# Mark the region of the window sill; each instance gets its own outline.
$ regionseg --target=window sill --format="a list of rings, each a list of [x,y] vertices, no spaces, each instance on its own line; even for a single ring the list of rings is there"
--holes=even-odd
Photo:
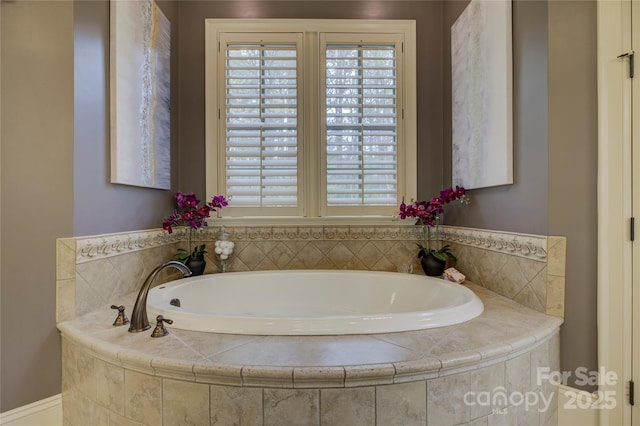
[[[305,217],[246,217],[228,217],[216,218],[209,224],[216,226],[319,226],[348,226],[352,225],[367,226],[415,226],[414,220],[403,220],[390,216],[346,216],[324,217],[311,218]]]

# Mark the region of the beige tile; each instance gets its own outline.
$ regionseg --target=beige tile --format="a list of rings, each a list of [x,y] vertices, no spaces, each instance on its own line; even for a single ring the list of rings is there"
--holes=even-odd
[[[340,426],[372,425],[376,423],[376,411],[375,407],[376,397],[376,392],[374,387],[361,387],[359,388],[337,389],[322,389],[320,392],[320,420],[321,424]]]
[[[531,281],[533,279],[546,267],[546,262],[542,261],[519,257],[516,257],[516,260],[521,270],[527,281]]]
[[[293,369],[293,379],[295,388],[316,388],[339,387],[344,387],[345,383],[345,372],[343,367],[301,367]]]
[[[298,228],[294,226],[288,227],[279,227],[275,226],[272,228],[273,236],[274,240],[294,240],[298,238]]]
[[[65,392],[68,390],[76,388],[79,379],[77,371],[77,355],[79,352],[79,348],[72,342],[68,338],[62,337],[61,343],[62,373],[62,391]]]
[[[557,330],[547,341],[548,348],[549,366],[552,371],[560,371],[560,334]]]
[[[466,422],[470,420],[470,407],[464,403],[464,395],[469,391],[470,385],[469,373],[467,372],[429,380],[427,383],[427,424],[432,425],[455,425]]]
[[[162,424],[162,380],[158,378],[129,370],[125,370],[125,416],[131,419],[145,424],[156,425]]]
[[[561,276],[565,276],[566,243],[566,238],[562,237],[548,237],[548,252],[547,256],[548,268],[548,272],[550,275]]]
[[[75,287],[75,315],[80,316],[106,306],[108,302],[89,285],[85,279],[78,274],[76,274]]]
[[[466,423],[465,423],[460,426],[488,426],[488,417],[486,416],[484,417],[478,418]]]
[[[284,337],[272,336],[237,347],[211,357],[210,360],[217,362],[248,365],[266,365],[299,367],[304,366],[341,366],[367,364],[374,364],[382,362],[411,360],[419,357],[419,354],[401,347],[366,336],[290,336]]]
[[[71,279],[59,280],[56,281],[56,322],[73,320],[75,318],[76,290],[76,285],[75,277]]]
[[[547,383],[549,381],[543,379],[543,371],[551,371],[549,367],[550,363],[549,352],[549,346],[547,342],[543,342],[530,351],[531,360],[530,364],[531,372],[531,376],[530,383],[532,387],[539,387]]]
[[[257,266],[256,264],[255,270],[261,271],[274,270],[279,270],[280,268],[269,259],[268,258],[264,258]]]
[[[541,304],[546,307],[547,293],[547,270],[545,266],[529,283],[529,284],[534,293]]]
[[[334,247],[328,254],[327,252],[327,257],[335,264],[338,269],[342,268],[355,256],[342,242],[338,242]]]
[[[475,258],[476,263],[476,267],[480,275],[481,282],[484,284],[488,284],[493,282],[497,273],[501,270],[509,258],[510,256],[503,254],[494,252],[487,250],[477,250]]]
[[[376,232],[374,227],[356,226],[350,226],[350,238],[356,240],[370,240],[375,237]]]
[[[235,272],[250,271],[251,269],[246,265],[240,259],[236,257],[234,257],[230,258],[231,262],[228,264],[227,269],[229,271]]]
[[[417,381],[412,383],[397,384],[386,386],[378,386],[376,389],[376,418],[377,424],[393,426],[418,425],[424,425],[427,423],[426,388],[426,381]]]
[[[264,399],[264,426],[279,426],[291,423],[294,418],[296,426],[314,425],[319,424],[319,390],[273,389],[264,389],[263,393]]]
[[[334,250],[337,245],[340,244],[338,241],[326,240],[321,240],[315,241],[315,239],[312,243],[314,247],[321,251],[323,255],[327,256],[330,252]]]
[[[506,297],[511,298],[515,297],[522,289],[526,285],[528,281],[521,270],[515,256],[509,256],[509,258],[503,267],[496,274],[491,282],[487,284],[488,288]]]
[[[76,384],[78,389],[84,397],[94,402],[97,402],[97,392],[96,359],[91,356],[83,350],[79,350],[76,356],[76,363],[77,375]]]
[[[313,269],[321,260],[324,256],[320,250],[313,245],[315,244],[309,243],[299,251],[296,253],[296,257],[302,264],[305,269]]]
[[[72,238],[56,239],[56,278],[59,280],[75,279],[76,267],[76,259],[75,240]]]
[[[538,410],[538,404],[529,403],[529,405],[525,404],[519,406],[515,408],[517,415],[517,424],[522,425],[540,425],[540,413]]]
[[[547,308],[542,304],[529,284],[528,284],[514,297],[514,301],[544,314]]]
[[[262,389],[254,388],[210,385],[210,420],[212,426],[245,425],[249,426],[253,425],[257,426],[262,425],[263,415],[263,393]]]
[[[247,234],[246,227],[240,226],[234,226],[232,227],[226,227],[225,229],[229,234],[229,238],[230,240],[235,242],[242,241],[246,240],[247,236]]]
[[[344,240],[349,238],[349,226],[328,226],[324,228],[324,238],[327,240]]]
[[[167,379],[163,379],[162,400],[162,408],[163,424],[168,425],[205,425],[209,423],[209,416],[210,412],[209,405],[210,401],[209,392],[209,385],[196,383],[191,383]]]
[[[297,253],[309,244],[309,241],[305,240],[291,240],[287,241],[284,241],[284,244],[295,254]]]
[[[270,240],[266,241],[258,241],[254,243],[257,248],[263,253],[267,254],[273,250],[279,243],[278,241]]]
[[[531,386],[531,356],[530,352],[527,352],[514,358],[510,359],[505,362],[505,386],[507,390],[507,394],[510,394],[514,392],[527,392]]]
[[[372,241],[372,244],[385,256],[386,256],[395,249],[396,245],[396,241],[375,240],[377,241]]]
[[[356,257],[365,265],[373,265],[382,258],[383,255],[373,242],[368,242],[356,253]]]
[[[143,256],[140,251],[127,254],[116,256],[109,258],[109,261],[122,280],[112,282],[115,288],[114,289],[111,296],[115,297],[121,296],[140,289],[143,283],[146,278],[145,269],[143,262]]]
[[[396,272],[397,268],[397,266],[385,257],[382,257],[379,261],[372,265],[370,269],[374,271],[379,271]]]
[[[322,256],[322,257],[318,259],[318,261],[313,267],[313,269],[317,269],[332,270],[337,269],[336,265],[326,256]]]
[[[345,387],[351,387],[373,385],[392,384],[395,376],[395,368],[393,364],[369,364],[367,365],[348,365],[344,367],[345,373]]]
[[[212,384],[217,384],[241,386],[242,384],[242,377],[241,375],[243,366],[239,365],[220,365],[212,364],[198,363],[193,366],[193,370],[196,382]]]
[[[111,300],[113,294],[115,289],[122,285],[122,279],[117,271],[114,267],[109,258],[106,258],[80,264],[77,267],[77,274],[81,276],[85,281],[103,300],[107,301]]]
[[[266,240],[272,238],[272,227],[264,226],[247,226],[246,229],[246,236],[248,240]]]
[[[506,408],[502,410],[495,412],[488,416],[488,426],[512,426],[518,424],[517,410],[512,407],[510,408]]]
[[[206,358],[253,341],[261,339],[259,336],[245,335],[231,335],[212,333],[208,333],[172,328],[170,332],[174,338],[178,340],[195,352]]]
[[[349,260],[344,266],[342,269],[349,270],[369,270],[368,266],[355,256]]]
[[[267,387],[274,387],[289,388],[293,387],[293,368],[289,367],[267,366],[254,365],[252,366],[246,366],[242,368],[242,382],[244,386]]]
[[[386,252],[385,257],[392,263],[396,266],[396,270],[398,265],[405,263],[415,264],[414,269],[417,264],[417,259],[415,246],[410,250],[403,244],[395,241],[392,248]]]
[[[126,418],[113,412],[109,412],[109,421],[108,425],[111,426],[143,426],[142,423],[137,422]]]
[[[97,402],[112,411],[124,417],[124,369],[120,367],[108,363],[101,360],[96,360],[95,364],[97,380]]]
[[[501,362],[493,365],[470,371],[470,391],[473,396],[470,400],[474,403],[470,405],[470,418],[476,418],[488,415],[492,413],[492,409],[501,407],[495,407],[490,404],[485,404],[486,400],[482,399],[481,395],[486,394],[492,395],[504,388],[505,382],[505,363]]]
[[[241,251],[237,253],[234,250],[234,253],[238,259],[239,259],[251,270],[255,270],[256,266],[264,259],[265,255],[255,244],[250,243]]]
[[[547,289],[546,312],[549,315],[564,318],[565,292],[565,278],[551,275],[547,275]]]
[[[343,242],[344,244],[352,253],[356,254],[369,242],[360,240],[348,239]]]
[[[395,383],[400,383],[418,380],[424,380],[438,377],[442,365],[439,359],[435,357],[423,357],[423,358],[416,360],[398,363],[393,363],[396,371],[394,378],[393,377]]]
[[[165,378],[170,378],[190,382],[195,382],[195,376],[193,369],[194,361],[190,360],[185,360],[178,358],[173,358],[163,357],[161,358],[153,358],[151,361],[151,366],[154,372],[154,375]]]

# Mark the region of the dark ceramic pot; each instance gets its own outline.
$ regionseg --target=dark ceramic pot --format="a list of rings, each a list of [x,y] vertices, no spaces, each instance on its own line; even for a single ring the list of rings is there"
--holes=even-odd
[[[194,257],[192,256],[188,258],[185,264],[191,271],[193,276],[202,275],[204,272],[206,264],[204,257],[204,255]]]
[[[446,265],[446,261],[440,260],[433,256],[430,252],[429,254],[420,258],[421,264],[423,270],[427,276],[441,276],[445,269]]]

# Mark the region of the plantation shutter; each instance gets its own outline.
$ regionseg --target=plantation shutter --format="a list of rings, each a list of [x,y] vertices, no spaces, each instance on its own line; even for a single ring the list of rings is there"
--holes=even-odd
[[[325,92],[323,131],[326,144],[325,168],[326,176],[326,211],[330,213],[354,213],[353,207],[367,207],[369,212],[373,211],[372,207],[380,207],[379,212],[389,212],[388,207],[398,206],[398,143],[400,135],[399,120],[399,95],[401,91],[398,68],[399,42],[333,42],[326,40],[324,44],[325,48],[324,66]],[[359,36],[348,35],[352,39]]]
[[[250,35],[255,41],[230,34],[229,39],[223,38],[224,56],[224,165],[227,195],[231,196],[233,208],[245,215],[299,214],[299,138],[302,134],[300,123],[299,69],[298,36],[294,34],[269,34],[266,41],[264,35]]]

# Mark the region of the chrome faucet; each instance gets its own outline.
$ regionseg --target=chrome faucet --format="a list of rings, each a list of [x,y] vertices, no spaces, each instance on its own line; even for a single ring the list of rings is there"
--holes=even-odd
[[[159,273],[164,269],[168,267],[172,267],[178,269],[184,277],[190,276],[192,274],[189,268],[177,261],[168,261],[155,268],[149,275],[143,284],[138,295],[131,315],[129,332],[139,332],[147,330],[151,327],[148,320],[147,313],[147,299],[148,293]]]

